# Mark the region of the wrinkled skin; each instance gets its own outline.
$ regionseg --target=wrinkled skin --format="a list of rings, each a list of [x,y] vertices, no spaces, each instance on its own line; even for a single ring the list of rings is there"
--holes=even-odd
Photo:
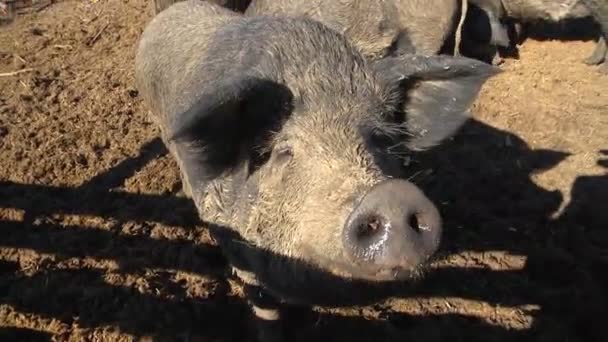
[[[244,286],[260,324],[260,340],[280,340],[278,303],[339,305],[362,299],[368,292],[347,290],[352,284],[378,284],[414,278],[439,246],[442,225],[436,208],[416,186],[404,180],[400,156],[434,146],[455,132],[467,118],[467,111],[485,81],[498,71],[484,63],[464,58],[406,55],[369,62],[341,35],[314,20],[301,18],[247,17],[206,2],[190,1],[177,3],[158,14],[143,31],[134,65],[137,86],[170,152],[179,165],[185,193],[193,199],[202,220],[207,222]]]
[[[605,63],[608,52],[606,41],[608,37],[608,1],[604,0],[468,0],[474,3],[478,3],[488,13],[490,17],[497,18],[508,17],[514,19],[520,23],[525,23],[540,20],[556,22],[566,19],[575,18],[581,18],[590,16],[601,26],[601,33],[596,48],[590,57],[585,59],[585,63],[592,65],[603,64],[600,70],[608,74],[608,63]],[[492,24],[493,36],[495,33],[495,28]]]
[[[452,35],[458,20],[459,10],[459,0],[395,0],[375,1],[345,0],[339,1],[327,0],[253,0],[245,13],[250,16],[257,15],[273,15],[306,16],[321,22],[338,32],[343,33],[367,58],[381,58],[392,54],[413,53],[425,55],[431,55],[438,54],[447,39]]]
[[[595,50],[584,62],[591,65],[603,64],[600,69],[604,74],[608,74],[608,20],[608,1],[604,0],[581,0],[590,12],[595,21],[598,22],[601,28],[601,35],[598,40]]]

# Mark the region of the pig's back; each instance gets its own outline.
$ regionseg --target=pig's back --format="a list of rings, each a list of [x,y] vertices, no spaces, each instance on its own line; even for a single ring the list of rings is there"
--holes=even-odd
[[[165,115],[176,111],[178,107],[186,108],[189,104],[183,102],[190,97],[183,93],[185,89],[190,88],[188,77],[195,73],[197,67],[209,52],[209,44],[217,32],[228,23],[240,19],[240,15],[234,12],[211,3],[190,0],[176,3],[152,19],[145,29],[141,36],[135,60],[135,80],[139,91],[154,116]],[[168,118],[155,118],[163,120]]]

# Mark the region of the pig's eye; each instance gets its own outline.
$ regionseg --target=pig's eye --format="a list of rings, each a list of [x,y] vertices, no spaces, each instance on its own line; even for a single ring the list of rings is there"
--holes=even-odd
[[[293,151],[291,147],[287,146],[282,146],[275,149],[274,158],[274,164],[277,166],[282,166],[288,163],[293,157]]]

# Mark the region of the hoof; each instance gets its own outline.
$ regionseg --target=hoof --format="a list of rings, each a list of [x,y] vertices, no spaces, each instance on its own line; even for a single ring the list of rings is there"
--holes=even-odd
[[[583,60],[583,63],[589,65],[597,65],[601,64],[605,60],[604,56],[596,56],[595,54]]]

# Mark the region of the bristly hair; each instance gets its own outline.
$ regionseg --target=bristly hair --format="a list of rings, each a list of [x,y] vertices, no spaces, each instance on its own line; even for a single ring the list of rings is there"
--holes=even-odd
[[[416,88],[417,80],[413,78],[402,79],[398,87],[391,87],[385,92],[384,97],[383,108],[378,112],[371,115],[362,122],[359,127],[360,132],[364,137],[371,138],[374,143],[379,144],[383,149],[383,153],[402,159],[406,158],[409,154],[407,146],[407,141],[415,135],[408,129],[407,118],[407,113],[404,109],[408,99],[409,90]]]

